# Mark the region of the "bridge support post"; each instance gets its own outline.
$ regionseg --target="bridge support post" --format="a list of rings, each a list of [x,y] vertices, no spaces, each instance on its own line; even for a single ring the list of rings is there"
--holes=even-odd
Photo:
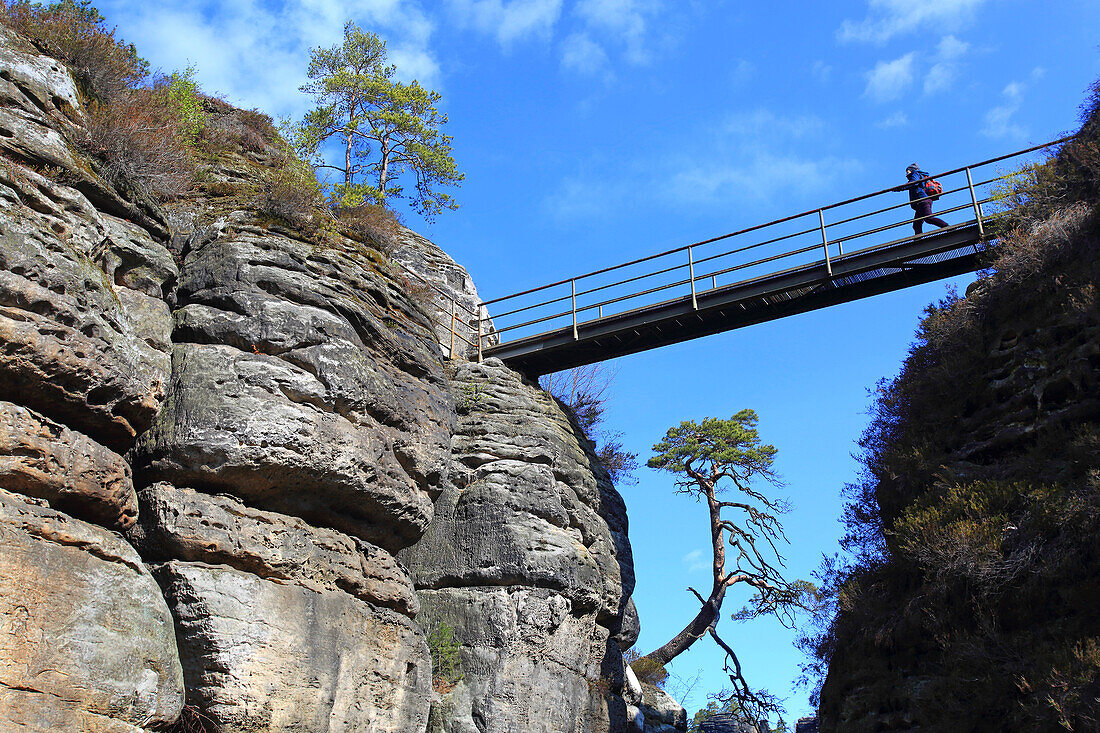
[[[571,287],[571,296],[573,331],[573,340],[579,340],[579,336],[577,324],[576,292],[575,279],[570,281]]]
[[[980,239],[985,240],[984,223],[980,205],[978,202],[972,179],[970,168],[968,166],[965,170],[969,189],[976,217]]]
[[[819,216],[820,228],[825,258],[826,267],[828,275],[831,279],[832,275],[832,270],[825,224],[823,216],[823,210],[819,209],[818,212]]]
[[[698,305],[696,293],[696,288],[694,267],[693,258],[693,249],[689,245],[688,250],[689,277],[690,279],[692,302],[692,306],[693,310],[698,310]]]
[[[454,300],[452,297],[451,302],[450,341],[449,359],[454,360],[455,358],[455,339],[456,305]]]
[[[482,307],[479,303],[478,307],[477,322],[478,325],[477,330],[477,355],[478,363],[481,363],[483,359],[482,328],[483,322]]]

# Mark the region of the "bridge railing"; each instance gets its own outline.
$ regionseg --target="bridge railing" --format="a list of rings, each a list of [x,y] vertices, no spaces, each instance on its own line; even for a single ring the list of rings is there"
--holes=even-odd
[[[903,184],[754,226],[481,303],[485,312],[491,313],[495,334],[502,344],[571,327],[575,339],[580,326],[670,301],[691,298],[694,306],[707,291],[741,284],[797,268],[822,265],[831,277],[833,264],[840,259],[914,240],[914,213]],[[1066,138],[933,175],[944,186],[931,218],[942,217],[952,228],[976,226],[984,239],[988,220],[998,214],[996,187],[1042,153],[1070,138]],[[929,222],[921,222],[925,233],[937,228]]]

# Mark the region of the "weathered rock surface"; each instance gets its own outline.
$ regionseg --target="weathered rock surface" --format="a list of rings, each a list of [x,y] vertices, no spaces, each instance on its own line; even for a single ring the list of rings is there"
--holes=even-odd
[[[686,731],[688,722],[686,710],[673,698],[664,691],[652,685],[642,684],[642,698],[639,708],[643,720],[645,733],[674,733],[678,731]]]
[[[199,245],[186,256],[179,287],[170,399],[134,453],[145,480],[224,490],[260,507],[302,517],[314,524],[333,527],[392,550],[416,541],[431,518],[431,498],[447,475],[453,410],[437,347],[424,318],[390,280],[376,272],[367,253],[320,248],[253,227]]]
[[[25,495],[47,500],[52,507],[108,527],[125,528],[133,524],[137,514],[137,504],[129,465],[116,453],[85,436],[20,406],[0,400],[0,486]]]
[[[454,441],[454,481],[437,500],[435,518],[421,542],[401,554],[418,588],[423,609],[419,617],[427,629],[446,622],[461,643],[465,677],[438,705],[430,729],[451,732],[620,730],[625,724],[625,704],[620,696],[623,671],[618,635],[634,581],[624,505],[584,438],[550,397],[493,359],[483,364],[454,364],[453,388],[460,418]]]
[[[153,726],[174,721],[183,705],[183,682],[171,617],[157,586],[134,549],[112,533],[0,490],[0,721],[4,730],[59,730],[128,731],[131,726]]]
[[[422,304],[431,311],[429,315],[433,318],[433,327],[444,353],[453,358],[476,359],[478,354],[479,318],[482,347],[499,342],[487,310],[481,306],[481,299],[469,273],[433,242],[404,227],[399,227],[395,231],[391,257],[412,274],[408,276],[410,286],[420,292]],[[455,324],[454,354],[450,354],[452,310]]]
[[[381,549],[333,530],[312,527],[298,518],[254,509],[229,496],[207,494],[158,482],[140,491],[141,524],[136,542],[147,562],[154,562],[172,559],[227,565],[269,579],[287,581],[317,591],[344,591],[362,600],[410,615],[418,612],[419,604],[407,575],[389,554]]]
[[[301,586],[274,582],[225,567],[172,561],[156,570],[176,618],[181,657],[189,694],[222,733],[296,731],[404,733],[423,730],[427,721],[431,680],[431,659],[420,631],[408,618],[387,609],[375,608],[342,592],[308,590]]]

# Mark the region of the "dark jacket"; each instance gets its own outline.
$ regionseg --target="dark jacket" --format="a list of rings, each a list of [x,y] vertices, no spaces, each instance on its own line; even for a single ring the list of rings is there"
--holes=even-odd
[[[912,208],[916,209],[919,204],[915,202],[920,199],[925,199],[927,196],[924,186],[924,181],[929,178],[929,174],[919,170],[912,170],[907,172],[907,179],[910,183],[907,187]]]

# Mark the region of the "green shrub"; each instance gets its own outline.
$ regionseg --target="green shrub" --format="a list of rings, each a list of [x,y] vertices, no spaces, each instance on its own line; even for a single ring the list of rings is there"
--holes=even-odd
[[[623,654],[623,662],[633,670],[639,682],[663,689],[669,675],[668,671],[664,666],[653,660],[643,656],[631,648]]]
[[[444,622],[440,622],[430,630],[427,640],[431,654],[433,671],[433,686],[436,691],[444,694],[450,691],[464,677],[460,653],[462,646],[456,639],[454,635],[454,628]]]
[[[182,72],[174,72],[168,77],[154,84],[154,88],[165,95],[168,106],[175,115],[177,122],[177,133],[185,144],[194,146],[207,123],[207,115],[204,109],[202,96],[199,92],[199,88],[194,78],[197,69],[192,65]]]

